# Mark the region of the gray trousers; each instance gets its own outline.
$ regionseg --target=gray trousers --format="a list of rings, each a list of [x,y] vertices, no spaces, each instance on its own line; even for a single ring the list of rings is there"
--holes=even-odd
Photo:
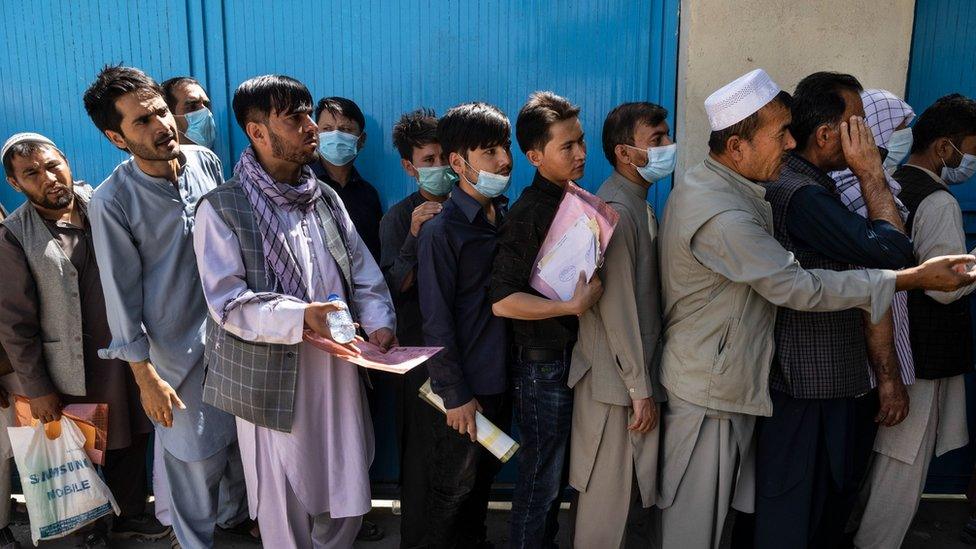
[[[234,518],[239,522],[248,516],[246,497],[241,488],[234,500],[223,503],[223,498],[235,490],[222,490],[222,479],[236,475],[240,478],[239,484],[243,487],[243,474],[237,445],[234,444],[203,460],[188,462],[180,460],[162,448],[162,460],[169,493],[169,516],[177,538],[184,549],[200,549],[212,547],[215,524],[220,524],[222,516],[227,520]],[[233,465],[236,456],[237,466]]]

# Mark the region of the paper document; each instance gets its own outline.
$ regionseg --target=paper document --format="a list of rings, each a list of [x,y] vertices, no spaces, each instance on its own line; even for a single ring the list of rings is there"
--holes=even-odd
[[[418,366],[434,356],[444,348],[440,347],[393,347],[384,353],[379,347],[367,342],[358,342],[354,344],[363,352],[358,358],[343,359],[366,368],[399,374],[403,374]],[[327,352],[331,352],[329,346],[331,342],[310,331],[306,331],[303,336],[306,341]]]
[[[476,412],[475,417],[478,442],[495,456],[503,463],[507,462],[520,446],[512,438],[483,416],[480,412]],[[429,378],[419,390],[420,397],[446,415],[446,409],[441,398],[433,392]]]
[[[556,292],[560,300],[567,301],[573,296],[580,272],[585,274],[586,280],[590,279],[598,264],[600,251],[599,228],[594,219],[582,214],[574,224],[538,263],[539,277]]]

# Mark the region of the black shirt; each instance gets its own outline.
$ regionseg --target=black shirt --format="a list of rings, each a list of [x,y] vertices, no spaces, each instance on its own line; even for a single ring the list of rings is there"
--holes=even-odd
[[[492,314],[488,291],[497,240],[497,226],[490,223],[478,201],[457,188],[444,204],[441,212],[423,225],[418,238],[418,284],[425,345],[445,347],[443,351],[427,362],[433,389],[444,401],[446,407],[453,408],[466,404],[476,395],[495,395],[506,391],[507,338],[505,321]],[[496,211],[496,224],[503,218],[506,198],[500,197],[494,200]]]
[[[418,192],[414,192],[390,208],[380,221],[379,232],[381,247],[381,256],[379,264],[385,278],[396,309],[397,317],[397,337],[401,345],[416,346],[423,346],[423,336],[416,278],[411,286],[405,291],[400,291],[403,281],[417,268],[417,239],[410,232],[413,211],[427,200]]]
[[[321,161],[317,160],[309,164],[317,178],[330,186],[338,195],[342,201],[359,235],[370,251],[375,261],[379,261],[380,253],[379,224],[383,214],[379,194],[371,184],[361,177],[355,167],[352,168],[348,182],[343,186],[331,179]]]
[[[500,228],[498,240],[498,249],[491,280],[491,302],[496,303],[512,294],[520,292],[541,296],[539,292],[529,286],[529,280],[536,267],[536,258],[557,210],[563,194],[562,188],[546,179],[537,172],[531,185],[524,189],[519,199],[515,202]],[[577,341],[578,318],[573,315],[534,321],[512,320],[515,344],[524,347],[561,350]]]

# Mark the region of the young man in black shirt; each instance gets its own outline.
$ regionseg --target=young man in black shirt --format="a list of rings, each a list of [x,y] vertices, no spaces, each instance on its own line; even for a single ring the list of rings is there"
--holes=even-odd
[[[402,346],[424,346],[424,340],[416,280],[417,268],[417,237],[422,226],[441,211],[442,205],[453,188],[456,177],[445,162],[437,136],[437,118],[432,110],[419,109],[403,115],[393,128],[393,142],[400,155],[402,168],[418,185],[418,189],[389,209],[380,222],[381,267],[395,305],[397,314],[397,338]],[[424,532],[428,470],[427,456],[432,438],[430,426],[435,410],[418,397],[418,391],[429,375],[424,364],[397,378],[397,429],[400,454],[401,547],[416,547],[422,543]]]
[[[512,319],[515,363],[511,376],[516,420],[521,434],[519,472],[513,500],[510,545],[515,548],[552,546],[558,527],[557,519],[560,495],[565,484],[564,473],[571,424],[573,396],[567,382],[573,346],[577,339],[578,315],[589,309],[602,295],[601,281],[595,274],[589,283],[579,280],[572,300],[565,302],[549,300],[528,285],[536,266],[536,257],[549,229],[567,184],[582,177],[586,156],[583,130],[578,118],[579,107],[550,92],[535,92],[521,110],[516,123],[516,135],[520,148],[537,171],[532,184],[524,190],[501,226],[490,291],[495,315]]]

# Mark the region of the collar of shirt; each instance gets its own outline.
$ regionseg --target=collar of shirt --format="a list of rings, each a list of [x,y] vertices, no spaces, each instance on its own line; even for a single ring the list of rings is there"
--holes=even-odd
[[[344,187],[330,177],[326,169],[321,160],[317,159],[312,162],[309,165],[313,172],[313,173],[319,180],[324,182],[334,189],[339,190],[346,188],[356,183],[363,181],[363,179],[354,165],[352,166],[348,182],[347,182],[345,187]]]
[[[642,200],[646,201],[649,191],[649,186],[641,185],[630,180],[614,169],[608,181],[614,188],[618,188]]]
[[[163,186],[175,190],[174,182],[164,177],[153,176],[145,173],[138,165],[133,155],[129,164],[131,176],[138,180]],[[187,163],[187,159],[185,153],[181,151],[178,157],[179,164],[177,178],[177,185],[184,174]]]
[[[469,223],[474,223],[480,213],[482,217],[485,217],[483,208],[477,200],[466,193],[458,186],[451,194],[449,199],[456,204],[459,209],[465,216]],[[501,212],[508,200],[505,196],[502,196],[491,199],[496,208],[496,212]],[[498,220],[496,214],[496,226]]]
[[[705,165],[724,179],[729,180],[739,185],[730,185],[731,188],[740,193],[764,201],[765,199],[765,188],[758,184],[746,178],[708,155],[704,161]]]
[[[919,170],[923,172],[929,176],[935,181],[941,185],[948,191],[948,186],[945,182],[940,176],[933,172],[927,169],[917,165],[911,164],[906,163],[905,165]]]
[[[532,182],[531,187],[546,196],[560,200],[564,191],[564,189],[555,183],[542,176],[540,172],[537,169],[534,178]]]
[[[825,188],[833,194],[837,193],[835,180],[825,171],[816,166],[795,152],[791,152],[787,154],[784,166],[801,175],[809,177]]]

